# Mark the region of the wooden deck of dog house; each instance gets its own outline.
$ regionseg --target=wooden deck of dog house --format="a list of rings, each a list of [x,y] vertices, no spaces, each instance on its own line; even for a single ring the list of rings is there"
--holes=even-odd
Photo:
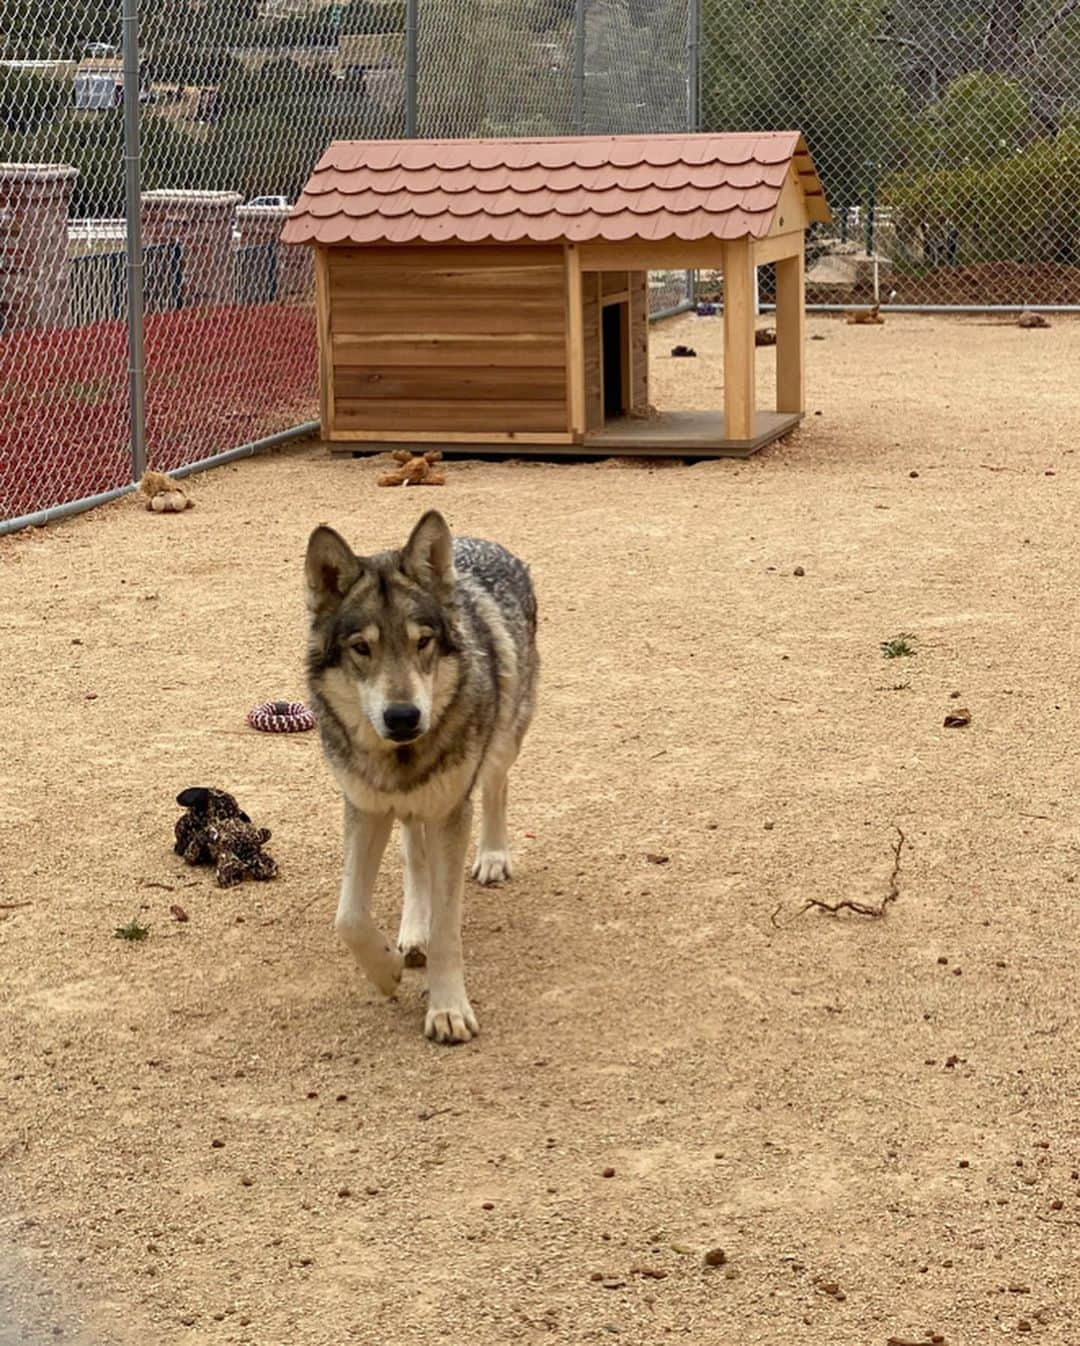
[[[820,184],[800,133],[482,141],[337,142],[325,153],[284,228],[284,241],[315,246],[323,437],[344,453],[404,444],[435,444],[468,453],[747,455],[796,426],[804,411],[804,233],[810,221],[829,218]],[[648,270],[720,268],[724,287],[724,406],[710,412],[649,409]],[[777,385],[775,411],[755,406],[754,268],[776,262]]]

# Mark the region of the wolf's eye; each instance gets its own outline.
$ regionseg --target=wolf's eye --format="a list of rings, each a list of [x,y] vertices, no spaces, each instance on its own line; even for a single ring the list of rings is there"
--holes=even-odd
[[[417,642],[417,647],[418,651],[423,651],[431,645],[433,637],[429,634],[425,634],[420,636]]]
[[[361,640],[351,643],[350,648],[353,654],[359,657],[368,657],[371,652],[368,642]]]

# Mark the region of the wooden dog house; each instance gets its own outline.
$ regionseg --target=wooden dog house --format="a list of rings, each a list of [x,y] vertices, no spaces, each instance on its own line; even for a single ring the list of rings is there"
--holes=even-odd
[[[804,412],[804,232],[810,222],[829,218],[820,182],[799,132],[500,140],[335,142],[324,154],[283,229],[284,242],[315,246],[323,437],[343,446],[437,443],[476,451],[640,453],[747,454],[792,429]],[[648,271],[718,267],[723,272],[724,411],[648,413]],[[755,408],[754,267],[776,262],[776,408],[770,412]]]

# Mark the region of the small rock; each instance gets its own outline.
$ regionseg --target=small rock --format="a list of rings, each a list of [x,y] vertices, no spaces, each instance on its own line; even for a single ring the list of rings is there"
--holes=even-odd
[[[944,966],[948,964],[949,960],[947,956],[939,956],[937,960],[937,964]]]
[[[968,1169],[970,1166],[970,1162],[967,1159],[958,1161],[958,1167],[962,1169]]]
[[[613,1277],[604,1277],[600,1282],[603,1288],[611,1290],[622,1288],[626,1285],[626,1281]]]
[[[352,1195],[350,1187],[345,1186],[338,1189],[337,1196],[340,1198],[347,1198]]]
[[[915,479],[919,477],[919,472],[915,470],[909,472],[909,478]]]
[[[374,1186],[366,1186],[365,1189],[365,1193],[370,1196],[378,1195],[379,1191],[378,1187]]]
[[[665,1270],[646,1265],[631,1267],[631,1274],[637,1275],[643,1278],[657,1280],[667,1279],[668,1274]]]
[[[1019,1294],[1030,1294],[1030,1285],[1017,1282],[1009,1284],[1008,1289],[1010,1293]]]
[[[764,830],[774,830],[775,826],[775,822],[772,820],[768,820],[763,823]]]
[[[1064,1202],[1058,1198],[1050,1202],[1050,1209],[1053,1211],[1061,1211],[1064,1207]]]
[[[822,341],[827,340],[825,336],[821,334],[812,334],[809,340],[816,341]]]
[[[494,1203],[489,1201],[481,1203],[481,1209],[487,1211],[495,1210]]]
[[[970,711],[965,708],[960,708],[947,714],[944,720],[944,727],[949,728],[961,728],[970,725],[972,717]]]
[[[1028,1332],[1032,1331],[1031,1323],[1026,1320],[1020,1319],[1017,1324],[1017,1332]]]
[[[803,566],[800,565],[795,567],[793,571],[793,575],[797,577],[801,577],[805,576],[805,570]]]
[[[225,1143],[223,1140],[216,1138],[211,1140],[211,1147],[215,1149],[219,1149],[224,1147]]]
[[[645,858],[651,863],[657,865],[663,865],[669,863],[670,858],[667,854],[659,853],[646,853]]]
[[[727,1261],[726,1251],[721,1247],[717,1247],[707,1251],[704,1255],[703,1261],[706,1266],[713,1267],[719,1267],[725,1265]]]
[[[613,1178],[617,1171],[612,1167],[609,1166],[604,1168],[602,1172],[602,1177],[607,1178]]]
[[[836,1282],[830,1281],[820,1283],[819,1287],[823,1293],[835,1297],[841,1294],[840,1285]]]
[[[184,923],[188,922],[189,918],[184,908],[175,903],[170,905],[169,911],[175,921],[179,923]]]
[[[590,1276],[590,1281],[594,1283],[600,1283],[604,1278],[602,1272],[593,1272]]]
[[[338,1095],[337,1094],[335,1101],[340,1103],[348,1100],[348,1095],[343,1093]]]
[[[249,1176],[243,1176],[240,1181],[242,1186],[249,1187],[254,1186],[254,1179]]]

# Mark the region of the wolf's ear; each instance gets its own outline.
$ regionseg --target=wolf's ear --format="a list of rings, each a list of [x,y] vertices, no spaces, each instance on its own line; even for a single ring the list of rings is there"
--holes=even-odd
[[[457,580],[453,557],[453,542],[450,530],[443,516],[437,510],[429,510],[418,521],[401,553],[401,568],[405,574],[422,586],[436,591],[449,592]]]
[[[176,796],[176,802],[183,808],[197,808],[205,811],[209,802],[209,789],[201,787],[189,787]]]
[[[305,563],[309,607],[313,613],[319,614],[334,609],[358,577],[361,569],[360,562],[340,535],[323,524],[314,530],[309,539]]]

